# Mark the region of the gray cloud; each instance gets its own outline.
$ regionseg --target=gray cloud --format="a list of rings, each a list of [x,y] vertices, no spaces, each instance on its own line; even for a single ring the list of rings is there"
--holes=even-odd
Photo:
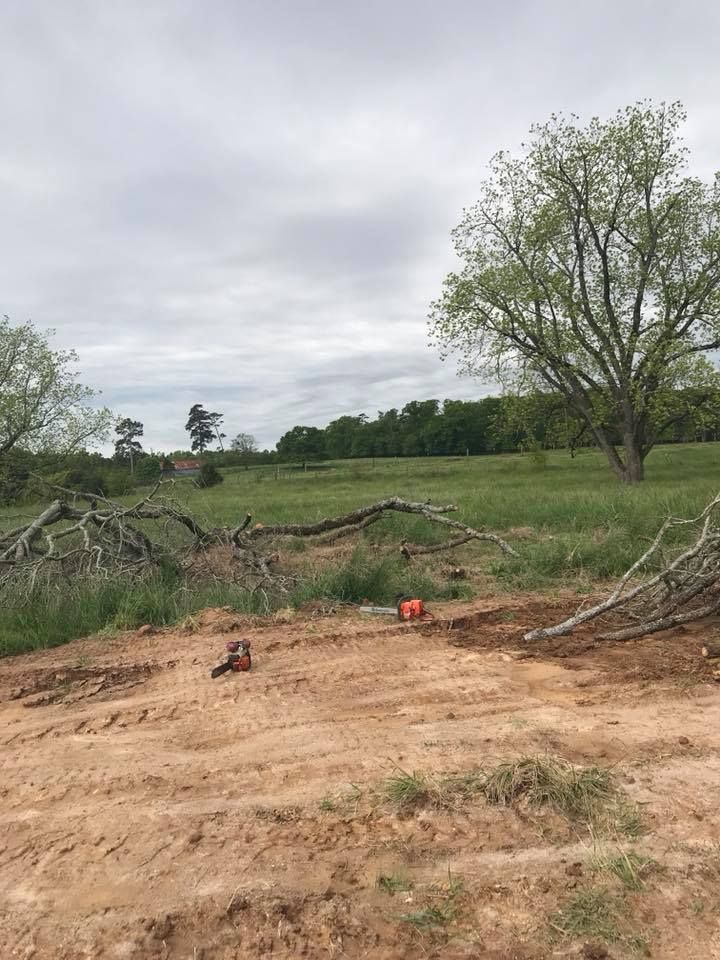
[[[645,96],[685,100],[691,116],[686,130],[696,172],[708,177],[719,164],[720,134],[717,113],[720,71],[715,50],[720,11],[711,1],[636,0],[590,5],[564,0],[503,4],[496,0],[400,0],[354,3],[329,0],[215,0],[205,6],[188,0],[102,4],[87,0],[7,0],[0,14],[0,187],[3,215],[0,310],[57,330],[57,343],[78,349],[85,378],[117,412],[144,420],[148,445],[167,449],[185,444],[183,426],[189,406],[198,401],[225,412],[228,432],[250,431],[266,446],[295,423],[322,424],[339,415],[399,406],[412,399],[480,396],[493,387],[461,379],[426,346],[425,316],[453,259],[447,233],[476,193],[492,152],[518,146],[532,123],[559,109],[592,116]]]

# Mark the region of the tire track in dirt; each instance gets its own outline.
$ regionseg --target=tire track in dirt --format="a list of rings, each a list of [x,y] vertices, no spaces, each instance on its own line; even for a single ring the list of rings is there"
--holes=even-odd
[[[254,666],[251,673],[209,680],[209,670],[222,656],[227,633],[210,625],[193,634],[116,638],[110,645],[91,640],[52,652],[55,700],[28,710],[20,697],[0,701],[4,745],[0,848],[0,940],[42,958],[94,957],[109,948],[129,958],[192,956],[196,948],[229,960],[275,956],[417,957],[418,941],[396,919],[399,908],[374,888],[381,871],[410,871],[420,884],[461,871],[468,887],[466,910],[477,936],[512,956],[520,934],[532,956],[537,917],[552,910],[569,883],[563,861],[579,857],[577,834],[557,817],[543,813],[528,817],[479,803],[455,813],[419,810],[405,819],[374,805],[369,791],[393,769],[466,770],[504,755],[552,751],[575,761],[612,765],[661,838],[656,846],[719,841],[713,808],[720,780],[720,758],[714,736],[720,717],[715,688],[655,691],[605,673],[596,652],[562,660],[517,660],[512,647],[496,649],[489,641],[494,624],[483,622],[478,646],[452,646],[449,635],[390,623],[383,626],[344,616],[285,624],[241,624],[237,634],[253,640]],[[63,692],[72,664],[91,655],[93,676],[136,662],[150,667],[141,684],[103,688],[82,699]],[[664,930],[656,956],[671,956],[683,936],[687,957],[707,956],[711,935],[700,930],[696,954],[688,946],[687,923],[678,912],[679,893],[669,885],[654,896],[678,931]],[[2,690],[30,687],[34,657],[7,662]],[[234,891],[244,906],[227,910]],[[437,956],[454,957],[452,943]],[[318,811],[324,797],[330,812]]]

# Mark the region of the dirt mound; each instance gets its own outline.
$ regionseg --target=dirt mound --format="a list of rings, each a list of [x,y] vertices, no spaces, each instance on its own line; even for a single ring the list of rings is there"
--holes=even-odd
[[[208,610],[177,628],[90,639],[3,662],[0,701],[3,778],[0,784],[0,940],[9,956],[59,960],[164,958],[218,960],[277,958],[524,958],[575,955],[597,936],[559,934],[556,917],[588,889],[608,887],[611,902],[623,905],[610,956],[621,957],[649,942],[654,957],[706,958],[716,950],[720,835],[715,812],[720,770],[715,731],[720,723],[720,685],[707,682],[698,649],[700,632],[622,644],[594,644],[590,635],[530,648],[520,639],[526,627],[553,619],[576,601],[563,597],[550,609],[535,597],[502,597],[469,604],[435,605],[436,622],[412,626],[342,608],[282,613],[272,618],[239,617],[230,610]],[[597,874],[588,829],[548,809],[491,806],[478,796],[453,808],[424,803],[400,811],[383,800],[381,785],[392,774],[458,775],[505,758],[549,752],[581,765],[606,765],[642,816],[645,835],[607,842],[659,862],[657,871],[637,890],[627,891],[613,875]],[[210,669],[223,659],[228,638],[252,639],[253,670],[210,680]]]

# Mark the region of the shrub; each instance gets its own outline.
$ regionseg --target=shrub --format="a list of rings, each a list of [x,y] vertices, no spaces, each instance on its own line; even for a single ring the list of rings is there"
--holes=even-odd
[[[202,466],[200,470],[197,483],[200,487],[205,488],[211,487],[223,482],[224,478],[218,469],[211,463],[206,462]]]
[[[135,479],[138,484],[143,485],[150,485],[156,483],[160,477],[161,471],[161,464],[159,458],[153,455],[148,455],[140,459],[135,469]]]

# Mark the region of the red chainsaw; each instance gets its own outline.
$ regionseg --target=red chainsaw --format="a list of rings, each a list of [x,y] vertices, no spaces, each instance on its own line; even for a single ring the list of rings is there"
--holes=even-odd
[[[250,640],[236,640],[227,642],[226,647],[228,654],[227,658],[225,662],[215,667],[211,672],[211,678],[216,678],[229,671],[240,672],[250,671],[251,667]]]
[[[409,596],[399,596],[395,607],[365,606],[360,606],[360,613],[369,614],[391,615],[396,616],[399,620],[404,621],[418,620],[425,621],[434,620],[433,614],[425,607],[422,599]]]

